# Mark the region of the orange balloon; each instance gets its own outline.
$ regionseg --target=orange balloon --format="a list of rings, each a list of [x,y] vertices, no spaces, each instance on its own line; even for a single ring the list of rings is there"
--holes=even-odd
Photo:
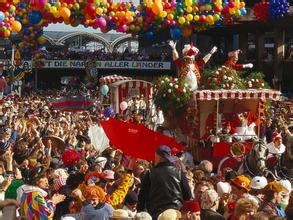
[[[71,15],[71,11],[66,7],[61,7],[59,11],[60,11],[60,15],[65,19],[68,19],[70,16]]]
[[[192,31],[193,33],[192,28],[186,27],[182,29],[182,36],[187,37],[189,37],[192,33]]]
[[[18,21],[13,21],[12,26],[11,24],[12,31],[17,32],[19,32],[22,28],[22,26],[20,22]]]
[[[153,4],[152,11],[155,15],[160,15],[161,11],[163,11],[163,7],[162,4],[161,5],[158,1],[157,3]]]

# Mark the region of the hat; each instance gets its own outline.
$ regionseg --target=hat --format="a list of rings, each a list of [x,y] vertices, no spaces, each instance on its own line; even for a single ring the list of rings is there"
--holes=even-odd
[[[62,155],[62,160],[64,164],[64,165],[68,166],[73,165],[78,161],[79,161],[80,157],[80,153],[73,149],[69,149],[65,151],[64,151]]]
[[[217,185],[217,192],[220,198],[221,197],[223,196],[223,194],[227,194],[231,193],[231,185],[227,182],[218,182]]]
[[[239,175],[241,176],[236,176],[235,178],[231,179],[231,182],[238,187],[239,187],[246,190],[246,191],[250,191],[250,179],[247,177],[243,175]]]
[[[115,172],[111,170],[104,170],[103,173],[103,178],[109,180],[114,180],[115,179],[114,176]]]
[[[191,44],[188,44],[184,45],[184,47],[182,51],[183,56],[196,56],[198,54],[199,50],[199,49],[194,46],[192,42]]]
[[[237,55],[242,51],[238,49],[239,50],[231,51],[228,53],[228,57],[232,57]]]
[[[138,197],[137,193],[136,193],[133,191],[129,192],[128,192],[126,196],[124,201],[126,205],[127,204],[134,204],[138,202]]]
[[[171,154],[171,150],[168,146],[164,145],[160,145],[157,149],[156,152],[157,154],[167,160],[172,163],[172,162],[176,161],[175,160]]]
[[[250,187],[253,189],[259,190],[264,188],[268,183],[266,177],[262,176],[256,176],[251,180],[250,185]]]
[[[292,185],[290,181],[285,179],[280,180],[278,182],[286,189],[290,192],[292,191]]]
[[[168,209],[166,210],[158,216],[158,220],[176,220],[180,218],[181,218],[181,212],[177,210],[173,209]]]
[[[100,187],[95,185],[89,185],[91,186],[87,186],[84,191],[84,196],[87,200],[96,199],[94,198],[99,198],[100,201],[104,201],[105,199],[105,194],[104,190]]]
[[[135,217],[136,220],[152,220],[152,217],[146,212],[140,212],[136,214]]]
[[[127,210],[119,209],[115,209],[117,210],[114,210],[112,214],[112,218],[128,218],[129,216]]]
[[[289,192],[285,187],[284,188],[282,184],[276,181],[272,181],[271,183],[270,181],[264,189],[263,190],[265,195],[266,193],[267,192],[272,192],[276,193],[274,192],[278,193],[283,192],[287,193]]]
[[[216,201],[220,199],[219,198],[218,194],[215,190],[211,189],[210,189],[208,190],[207,190],[202,194],[201,199],[201,208],[204,209],[208,209],[212,208],[215,204]]]
[[[190,201],[184,201],[183,204],[181,211],[186,212],[200,212],[200,205],[198,201],[188,200]]]
[[[103,157],[97,157],[95,161],[100,167],[104,168],[107,162],[107,158]]]

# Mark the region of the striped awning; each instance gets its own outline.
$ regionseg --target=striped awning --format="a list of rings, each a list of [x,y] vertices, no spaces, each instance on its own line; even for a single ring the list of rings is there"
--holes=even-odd
[[[267,100],[265,99],[279,100],[281,96],[281,94],[279,91],[267,89],[249,89],[245,90],[198,90],[194,92],[193,96],[195,100],[212,100],[233,99],[240,99],[238,100],[245,99],[256,99]]]
[[[132,80],[132,78],[130,77],[122,76],[118,75],[114,74],[116,75],[111,75],[103,77],[102,76],[99,80],[100,83],[110,84],[118,81],[128,80]]]

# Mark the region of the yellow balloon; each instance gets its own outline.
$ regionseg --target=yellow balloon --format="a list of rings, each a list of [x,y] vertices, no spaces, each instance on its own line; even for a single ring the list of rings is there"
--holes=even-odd
[[[40,44],[45,44],[46,42],[46,38],[42,36],[41,36],[37,39]]]
[[[57,12],[57,8],[54,6],[53,5],[50,9],[50,11],[53,15],[54,14]]]
[[[193,4],[192,0],[185,0],[185,5],[188,6],[192,6],[192,2]]]
[[[96,12],[99,16],[100,15],[103,13],[103,9],[99,7],[97,9],[96,7]]]
[[[193,15],[191,14],[187,14],[186,18],[188,22],[189,21],[192,21],[193,19]]]
[[[181,24],[182,25],[183,24],[187,21],[186,20],[184,17],[179,17],[178,21],[180,25]]]
[[[165,11],[161,11],[160,13],[160,17],[163,18],[165,18],[167,16],[167,12]]]
[[[245,2],[240,2],[240,6],[241,8],[245,7]]]
[[[191,6],[187,6],[189,7],[186,7],[186,11],[189,13],[190,13],[194,10],[193,9]]]
[[[21,1],[19,0],[13,0],[14,5],[15,4],[17,4]]]
[[[198,21],[199,19],[199,15],[195,15],[194,17],[194,21]]]
[[[57,11],[57,12],[52,15],[56,18],[59,18],[61,16],[59,11]]]

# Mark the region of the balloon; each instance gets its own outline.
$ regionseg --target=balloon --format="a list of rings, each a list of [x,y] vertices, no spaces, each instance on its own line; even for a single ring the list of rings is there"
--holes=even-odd
[[[114,113],[113,109],[110,107],[106,107],[103,113],[104,116],[108,118],[109,117],[111,117]]]
[[[192,29],[188,27],[184,27],[186,28],[183,28],[182,33],[183,36],[185,37],[189,37],[192,33]]]
[[[42,16],[41,12],[33,10],[30,12],[29,11],[28,18],[29,22],[32,24],[37,24],[41,21],[42,17]]]
[[[42,36],[41,36],[37,39],[40,45],[41,44],[45,44],[46,42],[46,38]]]
[[[22,28],[22,26],[20,22],[18,21],[13,21],[12,26],[11,24],[12,31],[17,32],[19,32]]]
[[[124,111],[128,108],[128,105],[126,101],[122,101],[120,104],[120,108],[123,112]]]
[[[147,40],[152,41],[154,38],[154,33],[150,31],[146,33],[146,36]]]
[[[186,19],[183,17],[179,17],[178,22],[180,23],[178,24],[182,24],[181,25],[185,23]]]
[[[176,39],[180,38],[181,34],[181,30],[178,28],[174,28],[170,30],[170,34],[172,39]]]
[[[108,85],[102,85],[101,87],[101,91],[102,95],[106,96],[108,94],[109,90],[109,89]]]
[[[1,10],[0,12],[0,21],[4,21],[5,17],[5,15]]]
[[[58,10],[60,11],[60,15],[65,19],[68,19],[70,17],[71,13],[71,11],[66,7],[62,7]]]
[[[100,18],[96,19],[96,24],[99,28],[103,29],[107,27],[107,22],[104,17],[98,17]]]

